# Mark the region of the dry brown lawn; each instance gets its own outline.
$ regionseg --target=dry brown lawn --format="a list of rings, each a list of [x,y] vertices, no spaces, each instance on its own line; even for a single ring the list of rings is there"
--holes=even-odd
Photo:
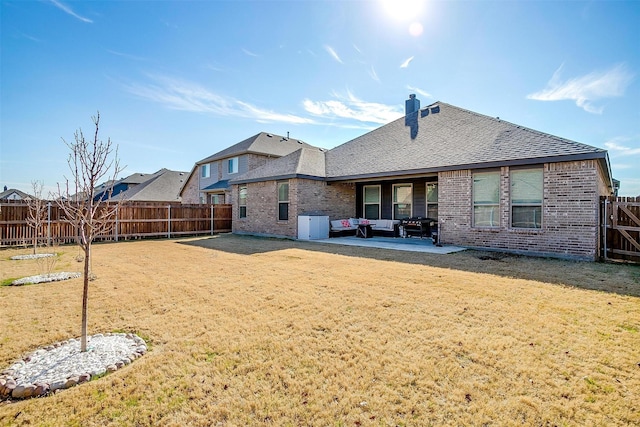
[[[640,425],[640,268],[633,266],[537,259],[471,251],[448,255],[435,255],[226,235],[210,238],[146,241],[94,245],[93,269],[98,278],[90,284],[89,333],[133,331],[149,341],[149,354],[113,374],[44,398],[0,403],[0,425],[91,426],[113,425],[328,426],[516,426],[612,426]],[[0,286],[0,371],[18,357],[39,347],[79,335],[82,279],[17,287]],[[8,257],[29,250],[0,250],[0,281],[39,273],[36,261],[8,261]],[[55,271],[80,271],[75,247],[63,247]]]

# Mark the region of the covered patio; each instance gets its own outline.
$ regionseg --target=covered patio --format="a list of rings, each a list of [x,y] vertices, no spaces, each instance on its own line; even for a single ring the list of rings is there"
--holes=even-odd
[[[395,250],[439,254],[447,254],[465,250],[467,248],[449,245],[443,246],[438,246],[434,244],[431,238],[425,238],[409,237],[405,238],[399,237],[381,237],[375,236],[371,238],[361,238],[353,236],[348,236],[344,237],[333,237],[328,239],[308,240],[310,242],[333,244]]]

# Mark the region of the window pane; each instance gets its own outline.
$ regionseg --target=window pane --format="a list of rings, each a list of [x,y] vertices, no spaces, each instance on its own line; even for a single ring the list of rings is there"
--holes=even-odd
[[[289,204],[287,203],[279,203],[279,213],[278,220],[283,221],[289,220],[288,219],[288,208]]]
[[[499,226],[499,205],[493,206],[474,206],[474,226],[479,227],[495,227]]]
[[[380,199],[380,187],[378,186],[365,186],[364,189],[364,203],[379,203]]]
[[[287,183],[279,183],[278,186],[278,199],[280,202],[289,200],[289,184]]]
[[[404,203],[411,204],[412,200],[412,189],[411,185],[397,185],[393,187],[394,191],[394,195],[393,202],[396,203]]]
[[[201,165],[201,176],[204,178],[206,178],[210,176],[209,170],[210,165],[208,164],[203,164],[205,165]]]
[[[474,204],[499,204],[499,182],[500,176],[498,172],[491,172],[489,173],[476,173],[473,177],[474,180],[473,185],[473,198]]]
[[[240,206],[239,209],[239,217],[242,218],[246,218],[247,214],[246,215],[247,207],[245,206]]]
[[[437,183],[435,184],[427,184],[427,202],[430,203],[437,203],[438,201],[438,185]]]
[[[540,168],[536,170],[511,171],[511,195],[512,203],[517,204],[535,204],[542,203],[543,193],[543,172]]]
[[[247,187],[240,187],[239,194],[239,203],[240,205],[244,205],[246,204],[247,192]]]
[[[438,205],[436,204],[429,204],[427,207],[427,218],[436,219],[438,219]]]
[[[411,215],[411,204],[394,204],[394,219],[398,219],[409,218]]]
[[[365,207],[365,217],[366,219],[375,220],[379,219],[379,204],[366,204]]]
[[[512,227],[519,228],[541,228],[542,210],[541,206],[512,206]]]

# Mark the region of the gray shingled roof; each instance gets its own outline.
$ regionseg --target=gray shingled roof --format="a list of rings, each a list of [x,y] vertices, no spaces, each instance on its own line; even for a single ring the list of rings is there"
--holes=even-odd
[[[476,113],[441,102],[437,102],[417,112],[390,123],[328,151],[326,156],[327,176],[330,180],[353,179],[360,177],[385,176],[476,167],[490,167],[502,164],[527,164],[553,161],[594,158],[607,159],[607,151],[523,127],[495,118]]]
[[[19,195],[22,200],[30,199],[33,197],[32,196],[20,190],[16,189],[9,189],[0,193],[0,200],[8,199],[11,195],[15,193]]]
[[[243,154],[250,153],[275,156],[279,157],[287,155],[297,150],[302,147],[314,147],[304,142],[293,138],[288,138],[278,135],[261,132],[208,157],[197,162],[197,164],[207,163],[218,160]]]
[[[184,172],[163,169],[153,174],[148,174],[146,181],[136,185],[125,191],[120,193],[112,198],[112,200],[146,201],[151,202],[173,202],[180,201],[179,193],[182,187],[184,180],[188,178],[188,173]]]
[[[296,177],[303,177],[321,179],[325,179],[325,150],[314,148],[303,147],[292,153],[269,162],[262,166],[246,173],[230,182],[232,184],[260,181],[268,179],[284,179]]]

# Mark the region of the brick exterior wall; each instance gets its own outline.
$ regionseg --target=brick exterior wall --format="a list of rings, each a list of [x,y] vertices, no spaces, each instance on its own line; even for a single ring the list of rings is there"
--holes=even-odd
[[[181,197],[181,202],[184,204],[200,204],[199,189],[199,168],[196,168],[190,175],[183,189]]]
[[[239,185],[233,185],[232,192],[233,214],[233,232],[240,234],[250,234],[282,237],[297,238],[297,216],[302,215],[326,215],[333,219],[347,218],[355,216],[355,184],[327,184],[326,182],[306,179],[289,179],[289,221],[278,221],[277,181],[260,182],[247,184],[247,218],[239,218],[237,202]]]
[[[443,172],[439,173],[439,211],[440,239],[441,243],[544,255],[591,260],[597,259],[599,244],[599,195],[607,195],[607,187],[603,180],[602,173],[596,160],[544,164],[543,170],[544,179],[542,228],[538,230],[510,228],[510,220],[509,167],[500,168],[500,226],[495,228],[473,228],[472,223],[472,199],[473,171],[466,170]]]

